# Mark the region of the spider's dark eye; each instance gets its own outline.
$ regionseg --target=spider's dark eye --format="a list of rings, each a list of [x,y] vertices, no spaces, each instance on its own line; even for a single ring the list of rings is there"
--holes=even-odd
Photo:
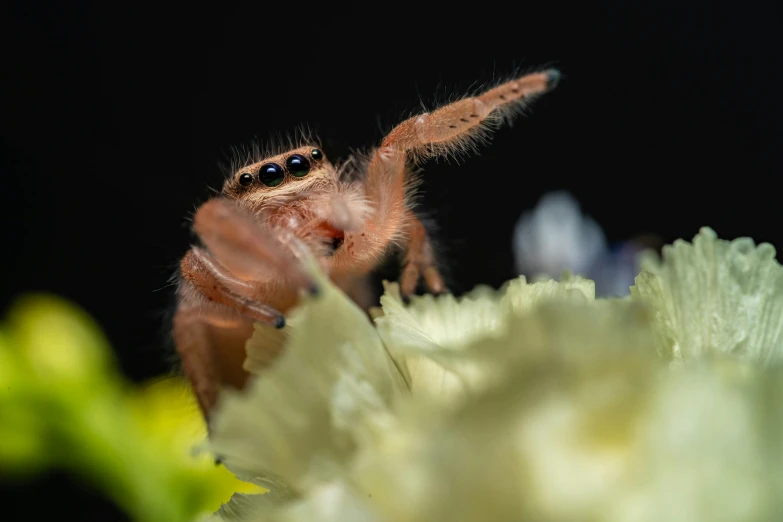
[[[279,185],[283,182],[284,176],[284,171],[282,167],[274,163],[262,165],[259,171],[259,180],[265,185],[269,187],[274,187]]]
[[[321,160],[323,157],[323,152],[318,149],[314,149],[311,151],[311,155],[314,160]]]
[[[253,178],[252,174],[248,173],[244,173],[239,176],[239,182],[241,186],[246,187],[252,184],[253,182]]]
[[[303,177],[309,172],[310,168],[310,162],[303,156],[299,154],[293,154],[287,158],[286,165],[290,173],[295,176],[299,177]]]

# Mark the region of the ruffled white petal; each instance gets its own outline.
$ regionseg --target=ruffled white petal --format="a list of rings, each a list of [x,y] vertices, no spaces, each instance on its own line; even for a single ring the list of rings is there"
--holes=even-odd
[[[662,261],[649,257],[644,261],[643,270],[631,291],[634,296],[647,300],[655,310],[660,335],[658,346],[661,353],[675,361],[689,360],[724,354],[751,361],[764,362],[779,359],[783,352],[783,268],[775,259],[775,248],[765,243],[756,246],[750,238],[742,238],[731,241],[720,240],[714,231],[703,227],[692,243],[679,240],[664,248]]]

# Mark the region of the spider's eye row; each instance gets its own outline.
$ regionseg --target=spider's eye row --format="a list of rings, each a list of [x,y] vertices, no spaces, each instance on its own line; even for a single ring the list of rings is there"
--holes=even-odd
[[[312,158],[315,160],[319,160],[323,159],[323,152],[319,149],[312,149],[311,154]]]
[[[303,155],[297,154],[292,154],[287,158],[286,163],[287,169],[293,176],[300,177],[306,176],[310,169],[310,162]]]
[[[259,180],[265,185],[269,187],[274,187],[280,185],[284,179],[284,171],[282,167],[275,163],[269,163],[261,166],[259,173]]]
[[[253,182],[253,175],[249,173],[244,173],[239,176],[239,182],[241,186],[246,187],[252,184]]]

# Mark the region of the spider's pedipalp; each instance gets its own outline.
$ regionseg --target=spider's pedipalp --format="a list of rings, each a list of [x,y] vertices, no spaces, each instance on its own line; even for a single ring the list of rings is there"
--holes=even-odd
[[[210,251],[229,272],[246,281],[262,281],[265,269],[270,270],[278,277],[283,277],[289,280],[296,286],[314,291],[316,284],[303,268],[269,231],[261,226],[231,201],[223,198],[214,198],[200,207],[194,218],[194,229]]]

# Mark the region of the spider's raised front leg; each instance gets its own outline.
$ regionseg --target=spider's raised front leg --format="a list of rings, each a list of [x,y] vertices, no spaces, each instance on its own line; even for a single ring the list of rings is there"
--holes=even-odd
[[[186,254],[181,263],[180,302],[174,318],[173,331],[175,344],[183,363],[183,368],[192,385],[205,416],[214,404],[221,386],[227,385],[242,388],[248,375],[242,369],[245,356],[245,342],[252,332],[253,321],[270,324],[280,328],[286,323],[280,310],[263,302],[262,284],[272,279],[287,281],[295,287],[318,291],[314,283],[296,260],[295,255],[283,246],[285,237],[275,237],[228,200],[218,198],[205,203],[198,211],[194,219],[194,228],[207,248],[194,247]],[[289,246],[296,247],[293,241]]]
[[[194,217],[194,229],[214,257],[229,273],[246,282],[260,283],[270,279],[284,280],[294,286],[307,289],[314,293],[318,292],[314,281],[297,260],[298,254],[308,249],[294,237],[291,231],[278,230],[273,232],[264,228],[246,212],[232,201],[222,198],[215,198],[201,206]]]
[[[553,68],[545,71],[529,74],[512,81],[506,82],[475,97],[466,98],[444,106],[431,113],[426,113],[410,118],[394,128],[382,142],[382,147],[390,147],[409,153],[415,158],[422,158],[430,155],[445,154],[464,146],[487,124],[495,120],[494,116],[504,115],[504,109],[515,110],[533,98],[553,88],[559,80],[561,74]]]
[[[534,97],[554,87],[561,76],[555,68],[545,71],[529,74],[491,89],[476,97],[466,98],[443,107],[431,113],[422,114],[406,120],[393,129],[383,141],[380,150],[389,156],[393,150],[417,160],[439,154],[447,154],[456,149],[465,148],[484,129],[509,110],[513,111]],[[428,288],[434,294],[443,293],[446,289],[436,265],[429,238],[423,225],[411,211],[405,211],[404,224],[409,239],[401,281],[401,294],[404,299],[413,294],[419,278],[423,277]],[[371,168],[381,158],[376,154],[371,164]]]

